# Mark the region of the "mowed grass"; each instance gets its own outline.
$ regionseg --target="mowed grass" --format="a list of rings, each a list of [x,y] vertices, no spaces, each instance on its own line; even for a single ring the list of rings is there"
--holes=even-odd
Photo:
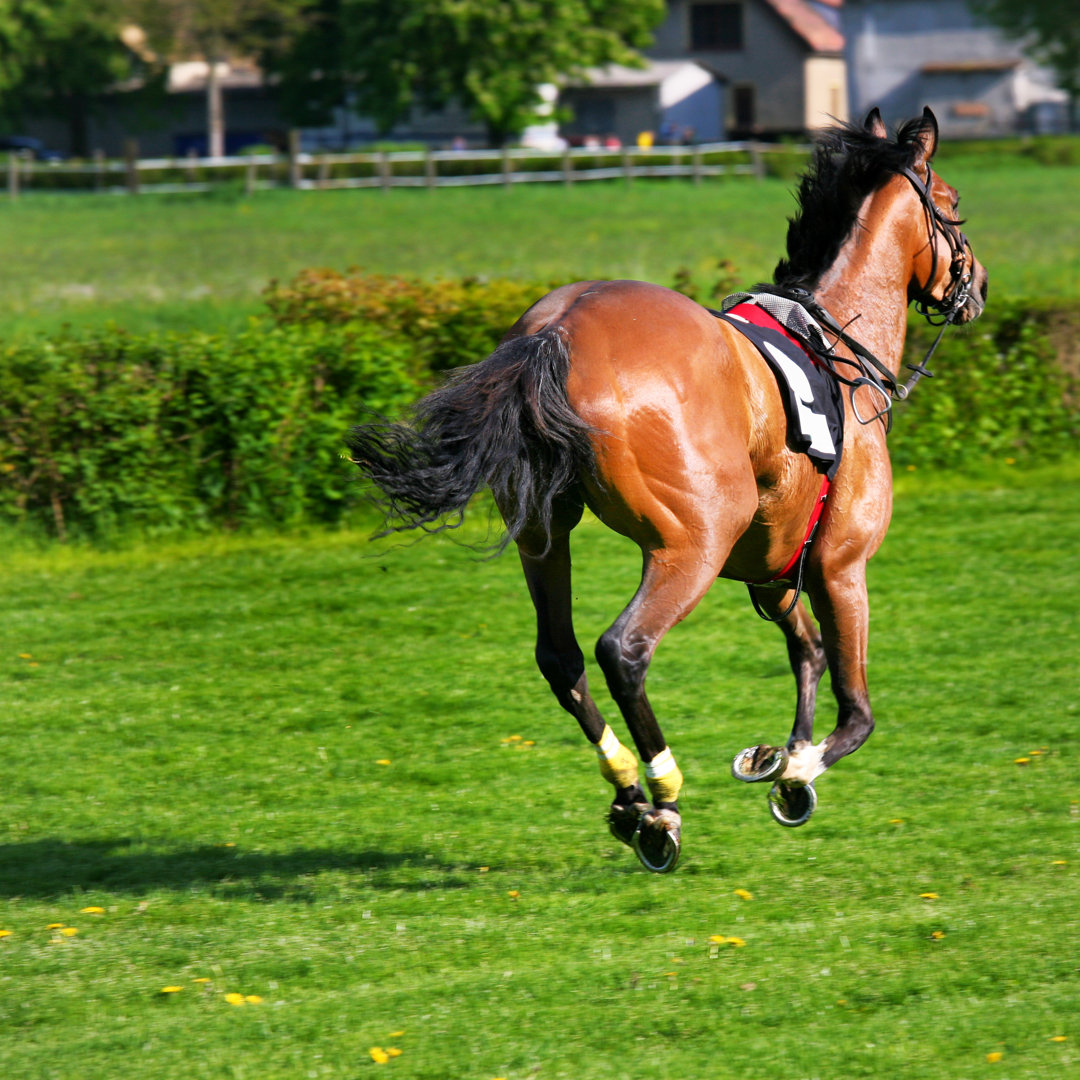
[[[1076,957],[1080,863],[1076,674],[1080,600],[1080,469],[1070,466],[976,482],[902,480],[890,537],[871,566],[872,634],[869,674],[879,727],[868,745],[819,781],[820,809],[805,829],[783,831],[769,819],[763,789],[732,782],[729,761],[742,746],[787,735],[794,696],[780,635],[754,617],[742,588],[722,581],[658,651],[650,693],[685,775],[685,860],[674,876],[648,876],[602,824],[609,792],[575,723],[558,709],[532,663],[532,614],[513,554],[485,562],[443,536],[405,547],[352,534],[210,539],[117,552],[10,550],[0,574],[0,773],[4,805],[0,887],[0,1067],[12,1078],[184,1077],[636,1080],[643,1076],[928,1080],[1080,1076],[1080,975]],[[636,587],[637,552],[593,521],[575,534],[577,624],[587,649]],[[824,686],[818,733],[826,733],[834,707]]]
[[[669,284],[682,268],[704,287],[715,281],[717,260],[730,261],[741,284],[767,279],[783,251],[787,217],[796,209],[790,181],[737,178],[694,185],[687,182],[588,183],[427,191],[264,192],[251,197],[229,192],[208,196],[27,196],[15,203],[0,200],[0,324],[4,338],[59,328],[65,321],[79,328],[115,322],[131,330],[236,328],[262,308],[260,294],[271,279],[287,280],[303,267],[360,268],[373,272],[449,278],[472,275],[559,282],[585,277],[628,277]],[[991,274],[992,295],[1080,298],[1080,169],[1017,164],[989,166],[960,157],[952,166],[945,147],[940,171],[962,191],[968,233]]]

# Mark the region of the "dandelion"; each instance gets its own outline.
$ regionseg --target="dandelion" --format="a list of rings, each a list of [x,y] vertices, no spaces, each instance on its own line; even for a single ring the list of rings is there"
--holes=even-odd
[[[709,939],[710,942],[718,945],[727,944],[737,948],[746,946],[746,940],[735,936],[715,935],[711,935]]]
[[[900,825],[905,823],[905,820],[901,818],[894,818],[889,820],[889,824],[896,825]]]
[[[244,1001],[249,1004],[262,1004],[264,999],[261,996],[252,994],[253,995],[245,995]]]
[[[63,923],[51,923],[46,926],[46,930],[52,930],[61,929],[66,925]]]
[[[9,930],[0,930],[0,938],[4,938],[12,935],[13,932]]]
[[[751,891],[743,888],[734,890],[734,895],[744,900],[749,900],[753,899],[753,895]]]
[[[246,1004],[244,995],[235,992],[225,994],[224,999],[228,1004],[235,1006],[242,1006]]]
[[[105,914],[105,908],[98,906],[91,906],[80,909],[80,913],[85,914]]]
[[[944,931],[936,930],[931,933],[930,937],[935,940],[943,939],[946,935]]]
[[[403,1052],[399,1048],[393,1047],[388,1047],[385,1052],[389,1058],[392,1058],[401,1056]]]
[[[524,740],[521,744],[523,746],[530,747],[536,745],[535,740]]]
[[[391,765],[391,759],[379,759],[374,763],[381,766],[387,766]]]
[[[386,1064],[390,1059],[386,1051],[380,1047],[376,1046],[369,1049],[369,1054],[374,1062],[378,1064]]]
[[[1062,866],[1067,865],[1067,860],[1060,859],[1052,861],[1052,865],[1057,866]]]
[[[400,1031],[391,1032],[390,1035],[391,1038],[397,1038],[405,1035],[405,1030],[398,1030]]]
[[[1049,1041],[1055,1042],[1059,1043],[1067,1041],[1067,1036],[1061,1035],[1057,1035],[1049,1037]]]
[[[18,655],[20,659],[28,660],[32,659],[32,654],[28,653],[19,653]]]
[[[1023,766],[1030,763],[1030,757],[1019,757],[1014,760],[1015,764]]]
[[[192,980],[198,984],[209,984],[212,980],[208,977],[197,977]]]
[[[1004,1055],[1001,1051],[994,1051],[996,1052],[991,1052],[986,1055],[986,1061],[991,1064],[999,1062],[1003,1059]]]
[[[510,899],[515,900],[519,899],[520,895],[520,891],[515,889],[516,890],[510,890],[507,895]]]
[[[161,988],[160,993],[165,994],[173,994],[181,992],[184,988],[182,986],[174,985],[169,985]]]
[[[72,937],[78,934],[77,928],[71,927],[64,927],[59,930],[61,934],[66,937]]]
[[[500,742],[506,744],[514,743],[523,741],[523,736],[516,734],[501,739]]]
[[[920,898],[927,900],[934,900],[939,899],[939,895],[935,892],[924,892],[920,894]]]

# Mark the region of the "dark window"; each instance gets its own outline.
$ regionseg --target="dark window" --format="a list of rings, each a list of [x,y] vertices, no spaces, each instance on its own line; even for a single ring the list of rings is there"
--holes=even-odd
[[[736,51],[743,49],[743,3],[695,3],[690,6],[690,47],[692,51]]]
[[[755,124],[755,94],[753,85],[738,85],[733,88],[734,125],[737,129],[744,130],[751,129]]]

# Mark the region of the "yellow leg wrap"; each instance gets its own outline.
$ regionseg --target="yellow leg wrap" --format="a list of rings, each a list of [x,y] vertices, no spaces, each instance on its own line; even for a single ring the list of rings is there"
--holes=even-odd
[[[646,768],[646,778],[654,804],[676,802],[683,783],[683,776],[669,749],[665,749],[649,762]]]
[[[619,742],[609,726],[605,725],[604,731],[599,742],[596,746],[601,774],[609,783],[618,788],[632,787],[638,782],[638,763],[633,753]]]

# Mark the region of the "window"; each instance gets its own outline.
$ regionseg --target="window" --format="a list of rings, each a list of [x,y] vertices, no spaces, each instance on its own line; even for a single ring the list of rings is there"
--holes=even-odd
[[[690,5],[690,51],[737,51],[743,49],[743,3],[695,3]]]
[[[755,94],[753,85],[738,85],[733,88],[733,101],[734,127],[742,132],[753,128],[756,122],[755,111]]]

